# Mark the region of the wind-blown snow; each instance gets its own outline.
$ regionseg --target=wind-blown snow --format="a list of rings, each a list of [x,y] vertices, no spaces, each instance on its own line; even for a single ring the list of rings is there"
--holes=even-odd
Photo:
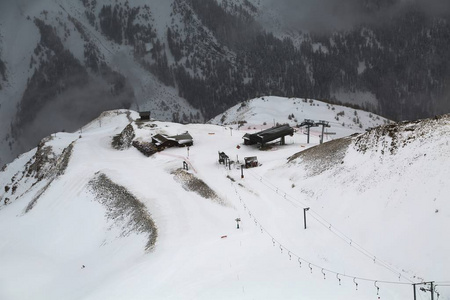
[[[55,179],[29,212],[24,212],[39,186],[26,186],[35,179],[24,176],[14,193],[2,187],[10,185],[13,177],[20,178],[36,149],[24,154],[0,172],[0,299],[313,299],[412,299],[412,282],[436,281],[441,299],[450,299],[450,288],[438,284],[448,281],[450,243],[445,235],[450,222],[450,206],[447,200],[449,192],[450,149],[448,142],[450,123],[448,116],[422,123],[401,125],[396,133],[393,124],[364,133],[364,128],[373,126],[377,117],[357,110],[362,129],[356,124],[351,128],[333,123],[328,130],[336,132],[335,138],[360,131],[360,135],[340,144],[338,139],[317,147],[319,140],[316,132],[307,145],[305,135],[298,131],[291,137],[286,137],[286,145],[272,144],[269,150],[261,151],[255,146],[244,146],[242,136],[246,133],[253,133],[276,122],[287,122],[288,113],[294,113],[296,119],[332,120],[342,108],[334,105],[335,110],[318,101],[304,103],[299,99],[266,99],[248,102],[239,112],[237,106],[226,113],[225,126],[197,124],[185,125],[155,121],[131,123],[139,140],[148,142],[153,134],[175,135],[188,131],[195,140],[192,147],[170,148],[147,157],[133,147],[121,151],[111,148],[112,138],[139,116],[135,111],[128,118],[125,110],[107,112],[75,133],[56,133],[46,142],[57,156],[73,142],[73,151],[64,174]],[[105,215],[106,209],[87,188],[97,172],[104,174],[114,183],[124,187],[145,206],[159,232],[152,251],[145,251],[148,235],[136,231],[124,236],[121,228]],[[189,173],[213,190],[226,206],[186,188],[173,174],[183,168],[183,160],[189,164]],[[243,179],[239,167],[244,157],[256,155],[261,166],[245,170]],[[240,161],[228,168],[218,163],[218,151],[223,151],[234,161]],[[380,151],[391,146],[392,137],[399,137],[396,152]],[[303,228],[303,212],[305,207],[311,207],[307,214],[307,230]],[[308,173],[320,162],[327,165],[318,172]],[[344,118],[354,117],[354,110],[345,109]],[[327,149],[339,152],[327,160]],[[323,161],[310,159],[322,151]],[[430,294],[418,290],[418,294],[425,300]],[[241,218],[240,229],[236,229],[236,218]],[[248,121],[238,129],[237,121]]]

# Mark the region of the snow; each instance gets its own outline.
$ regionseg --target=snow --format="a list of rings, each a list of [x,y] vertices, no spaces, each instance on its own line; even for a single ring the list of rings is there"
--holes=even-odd
[[[184,299],[412,299],[412,282],[431,281],[448,282],[450,242],[445,238],[450,219],[450,206],[446,200],[449,192],[450,150],[447,139],[450,129],[448,117],[411,132],[406,130],[401,141],[409,141],[393,154],[380,154],[388,144],[371,137],[367,142],[370,146],[363,154],[353,142],[343,154],[342,163],[329,164],[321,172],[311,175],[312,168],[319,162],[300,157],[287,163],[287,159],[302,150],[314,151],[327,148],[310,148],[319,143],[319,137],[313,134],[310,145],[306,143],[306,136],[299,133],[286,137],[286,146],[274,145],[265,152],[243,144],[242,135],[259,131],[264,121],[287,121],[288,111],[301,118],[330,120],[343,108],[336,106],[334,112],[321,102],[305,103],[298,99],[266,97],[250,101],[238,112],[238,106],[227,111],[227,126],[207,124],[182,124],[154,121],[141,124],[132,123],[138,140],[149,141],[153,134],[176,135],[187,131],[194,137],[194,145],[189,148],[170,148],[147,158],[133,147],[123,151],[113,150],[110,140],[130,122],[125,110],[107,112],[75,133],[56,133],[47,143],[58,156],[64,147],[75,141],[69,164],[63,175],[56,178],[30,211],[24,212],[39,186],[30,186],[33,178],[24,178],[15,195],[0,190],[0,299]],[[158,228],[157,243],[152,251],[145,251],[146,236],[137,232],[123,237],[119,226],[106,217],[106,210],[86,186],[98,171],[125,187],[144,204]],[[191,166],[189,173],[208,184],[223,201],[223,205],[184,189],[171,173],[181,168],[184,160]],[[7,186],[15,174],[21,174],[36,149],[22,155],[0,173],[0,186]],[[223,151],[233,160],[243,161],[244,156],[257,156],[261,166],[244,170],[244,179],[238,164],[229,169],[218,163],[218,151]],[[364,130],[332,125],[337,137]],[[361,111],[357,111],[364,126],[372,126],[373,119]],[[449,287],[437,286],[441,299],[450,299]],[[307,214],[307,230],[303,229],[303,213],[305,207],[311,207]],[[249,122],[238,130],[239,117]],[[240,229],[236,229],[235,218],[241,218]],[[138,112],[131,112],[131,119],[139,118]],[[424,300],[430,293],[417,292]],[[7,194],[11,201],[7,206],[3,201]],[[346,109],[345,116],[351,115],[354,110]],[[320,162],[332,159],[324,155]],[[414,133],[420,137],[408,140]]]
[[[278,123],[282,124],[286,123],[292,126],[299,124],[306,119],[312,119],[316,121],[322,120],[330,122],[331,127],[325,130],[333,135],[326,135],[323,140],[328,140],[347,136],[356,132],[364,132],[366,129],[390,122],[387,119],[365,111],[352,109],[344,106],[328,104],[324,102],[312,99],[296,98],[287,98],[272,96],[267,96],[249,100],[241,104],[236,105],[223,114],[222,113],[208,122],[213,124],[230,125],[236,130],[239,122],[245,122],[241,128],[249,129],[251,128],[260,130],[269,128]],[[311,135],[318,137],[321,133],[322,127],[311,127]],[[294,119],[287,119],[290,114],[294,115]],[[303,131],[298,131],[298,135],[303,135]]]
[[[363,73],[367,68],[366,64],[363,60],[361,63],[361,60],[358,64],[358,75]]]

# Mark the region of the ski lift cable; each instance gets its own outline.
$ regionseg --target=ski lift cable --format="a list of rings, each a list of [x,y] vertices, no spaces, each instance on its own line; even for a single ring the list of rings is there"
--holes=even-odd
[[[321,224],[331,230],[339,233],[342,235],[341,239],[343,238],[347,239],[346,243],[350,243],[351,239],[334,227],[329,223],[322,217],[314,211],[315,210],[310,209],[310,215],[315,219]],[[367,256],[371,258],[371,259],[375,256],[370,253],[371,252],[366,251],[364,252],[367,252]],[[296,202],[300,202],[301,205],[305,207],[308,206],[300,201],[296,201]],[[285,193],[286,196],[296,200],[295,198]],[[293,202],[288,199],[286,197],[286,199],[292,203]],[[267,186],[272,190],[274,190],[274,189]],[[359,245],[355,243],[354,243],[354,245]]]
[[[262,232],[263,231],[271,238],[274,245],[277,244],[279,245],[280,249],[284,250],[293,257],[297,258],[297,261],[300,262],[300,268],[302,262],[308,265],[310,269],[315,268],[320,270],[324,272],[336,275],[339,280],[338,276],[356,279],[360,281],[365,281],[369,282],[378,283],[398,285],[412,285],[412,283],[406,282],[400,282],[374,279],[362,277],[346,274],[329,269],[313,263],[305,259],[294,252],[290,249],[286,247],[268,231],[256,217],[253,213],[252,218],[257,221],[260,226]],[[242,200],[235,186],[234,187],[235,191],[238,197]],[[243,205],[246,205],[244,201],[242,201]],[[247,210],[251,210],[246,206]]]
[[[389,264],[383,262],[358,245],[359,244],[355,243],[350,239],[351,246],[357,251],[361,253],[361,254],[374,261],[374,263],[396,274],[400,274],[398,271],[389,266]],[[338,237],[338,238],[343,239],[343,238],[334,232],[333,231],[333,227],[330,225],[324,222],[312,215],[311,217],[317,221],[319,223],[331,231],[331,233],[332,233]],[[406,279],[411,282],[413,282],[412,281],[405,277],[404,278]]]
[[[331,229],[332,225],[329,223],[327,221],[314,211],[312,210],[310,210],[310,215],[315,219],[321,224],[331,230],[339,232],[343,237],[340,237],[342,240],[344,236],[344,238],[347,239],[346,243],[350,243],[351,239],[341,232],[335,228]],[[374,257],[370,252],[366,251],[364,252],[368,252],[364,254],[366,255],[372,259]],[[308,206],[300,201],[296,201],[299,202],[303,206],[305,207]],[[285,193],[286,196],[296,200],[295,198]],[[268,188],[274,191],[274,189],[266,185]],[[286,199],[292,203],[294,204],[296,204],[289,200],[290,199],[285,198]],[[353,243],[356,245],[359,245],[355,243]],[[316,216],[313,215],[315,214]]]
[[[328,222],[316,212],[310,208],[310,215],[315,219],[322,225],[326,227],[331,231],[337,236],[353,246],[357,250],[371,259],[375,259],[375,255],[374,255],[357,243],[352,241],[352,239],[336,228],[330,228],[333,226]],[[376,262],[377,264],[386,268],[392,272],[396,274],[401,274],[400,276],[409,281],[412,282],[410,279],[402,275],[398,270],[392,268],[389,263],[383,261],[379,259]],[[300,202],[304,207],[308,206],[303,203],[295,198],[289,195],[288,197],[293,198],[296,202]],[[263,177],[259,175],[251,174],[257,178],[260,178],[261,183],[262,181]],[[264,178],[264,181],[268,181],[269,184],[273,186],[272,190],[277,187],[273,184]],[[323,220],[324,221],[320,221],[319,218]],[[316,217],[313,217],[315,213]],[[343,236],[339,236],[339,234],[342,235]],[[268,186],[267,184],[264,185]],[[279,188],[276,189],[279,190]],[[287,193],[284,194],[287,195]]]
[[[343,240],[350,245],[356,250],[362,254],[366,256],[372,260],[378,265],[385,268],[395,274],[399,274],[399,280],[403,278],[413,284],[413,281],[394,268],[393,268],[391,264],[380,259],[360,245],[341,231],[332,225],[316,212],[314,210],[310,210],[310,215],[317,221],[322,225],[330,230],[334,234],[339,238]],[[296,207],[295,203],[299,203],[306,208],[307,205],[303,203],[294,197],[281,190],[265,178],[261,176],[250,170],[251,175],[260,181],[264,185],[270,189],[275,192],[281,197],[295,205]],[[288,197],[294,200],[295,202],[289,201]],[[268,186],[269,183],[272,187]],[[267,182],[268,184],[264,183]],[[284,194],[284,196],[281,195]]]
[[[405,276],[400,272],[394,268],[388,263],[378,258],[363,247],[344,234],[329,223],[325,223],[318,218],[313,214],[309,215],[319,223],[330,230],[334,235],[343,240],[350,245],[356,250],[370,259],[374,261],[374,263],[383,267],[395,274],[400,274],[400,277],[402,277],[410,282],[414,282]]]
[[[349,237],[335,227],[331,225],[328,221],[315,211],[312,209],[309,210],[309,215],[317,221],[322,225],[330,230],[334,234],[338,237],[343,240],[348,244],[349,244],[361,253],[371,259],[374,259],[376,256],[354,241]],[[292,203],[293,202],[286,198],[288,197],[292,199],[296,202],[301,204],[303,207],[307,207],[308,205],[281,190],[268,180],[255,172],[249,169],[251,175],[260,181],[264,185],[273,191],[282,191],[287,197],[282,197]],[[391,264],[382,260],[377,258],[375,263],[383,267],[396,274],[398,274],[406,280],[412,283],[414,282],[397,270],[391,267]],[[268,186],[269,183],[272,187]],[[267,182],[268,184],[264,183]]]

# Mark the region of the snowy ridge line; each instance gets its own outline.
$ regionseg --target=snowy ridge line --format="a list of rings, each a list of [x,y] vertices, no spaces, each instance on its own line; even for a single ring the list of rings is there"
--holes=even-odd
[[[272,240],[273,245],[278,244],[282,254],[285,249],[292,261],[292,257],[296,257],[298,261],[301,269],[302,265],[302,262],[308,265],[312,274],[313,267],[320,270],[324,276],[324,279],[326,279],[326,272],[336,275],[336,277],[340,283],[341,279],[338,277],[340,276],[352,279],[356,286],[358,286],[357,280],[370,282],[374,282],[375,288],[377,283],[389,284],[398,285],[412,285],[415,283],[405,282],[400,282],[374,279],[345,274],[325,268],[316,264],[312,263],[291,251],[280,242],[272,235],[266,230],[252,213],[245,203],[242,199],[238,192],[234,183],[232,183],[236,194],[243,206],[245,211],[248,211],[249,219],[253,219],[256,226],[260,226],[261,233],[266,233]]]
[[[410,282],[411,283],[415,283],[410,279],[401,273],[404,273],[393,268],[390,263],[384,261],[378,258],[369,251],[357,243],[353,241],[353,239],[349,237],[335,227],[324,218],[311,208],[310,207],[308,216],[310,216],[336,236],[342,240],[347,244],[352,247],[359,252],[370,259],[376,264],[382,267],[399,276],[399,281],[401,277]],[[248,170],[251,175],[256,179],[259,179],[260,182],[268,188],[275,192],[278,196],[290,202],[297,207],[296,202],[301,204],[303,209],[309,206],[292,196],[283,191],[274,185],[268,180],[250,170]],[[294,201],[287,199],[289,198],[293,199]],[[264,183],[263,180],[268,183],[268,184]],[[279,190],[283,195],[279,194]],[[272,187],[268,185],[269,183]]]

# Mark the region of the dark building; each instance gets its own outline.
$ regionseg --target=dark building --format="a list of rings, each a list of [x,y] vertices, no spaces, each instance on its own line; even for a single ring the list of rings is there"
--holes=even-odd
[[[285,144],[285,136],[289,135],[292,136],[294,132],[294,129],[288,125],[280,125],[252,134],[245,134],[243,137],[245,145],[250,145],[257,144],[264,145],[264,144],[277,139],[280,138],[280,144],[283,145]]]
[[[256,156],[251,156],[253,157],[246,157],[244,158],[244,162],[245,168],[250,168],[257,167],[258,165],[258,161]]]
[[[223,152],[219,152],[219,164],[227,164],[227,162],[229,159],[228,155],[227,155]]]
[[[151,113],[149,112],[151,111],[141,111],[143,112],[139,112],[140,120],[150,120]]]
[[[162,149],[176,146],[180,147],[187,146],[192,146],[193,144],[193,139],[191,135],[187,132],[181,135],[169,136],[161,134],[157,134],[152,137],[152,142],[158,149],[162,150]]]
[[[176,141],[177,145],[178,146],[182,147],[183,146],[192,146],[193,144],[193,137],[187,132],[179,135],[167,137]]]

